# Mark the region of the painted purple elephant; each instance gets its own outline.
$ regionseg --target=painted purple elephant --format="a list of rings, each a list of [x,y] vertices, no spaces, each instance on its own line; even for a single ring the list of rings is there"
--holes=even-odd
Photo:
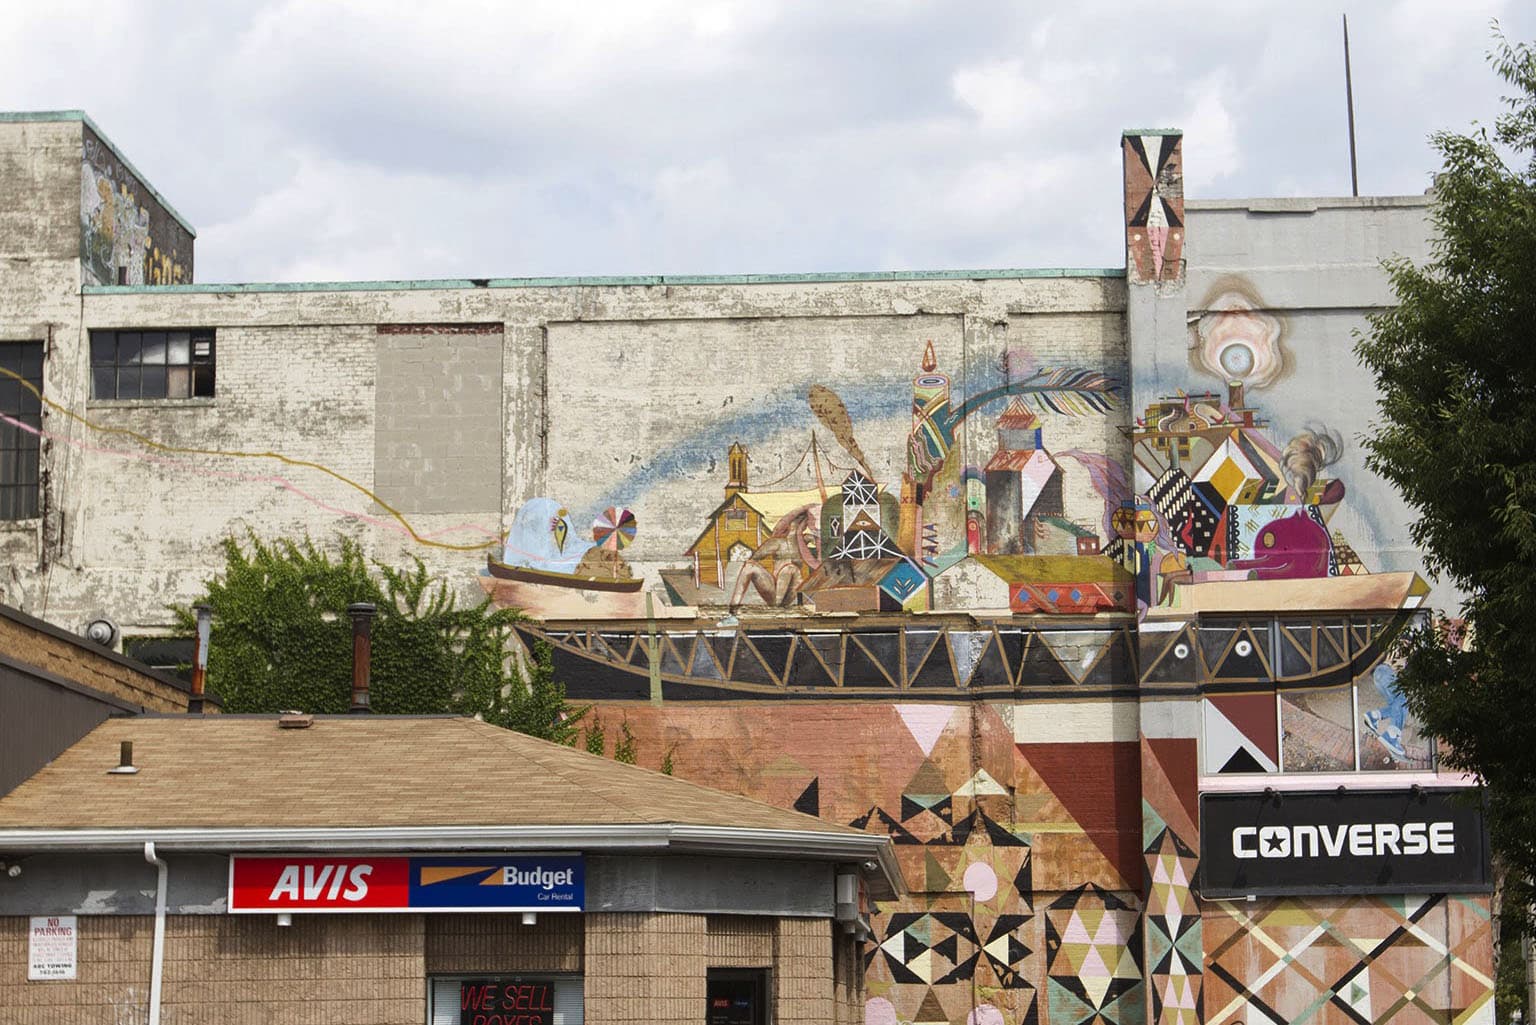
[[[1331,545],[1327,529],[1303,510],[1289,516],[1278,518],[1265,525],[1255,536],[1253,557],[1235,561],[1232,567],[1253,571],[1256,579],[1295,579],[1324,577],[1328,576]]]

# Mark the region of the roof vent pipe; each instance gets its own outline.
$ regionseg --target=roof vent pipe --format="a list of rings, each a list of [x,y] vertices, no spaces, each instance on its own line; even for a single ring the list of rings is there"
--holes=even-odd
[[[353,656],[353,674],[350,713],[365,714],[370,712],[369,692],[371,665],[371,624],[377,610],[373,603],[354,603],[347,606],[347,611],[352,620]]]
[[[188,713],[201,715],[204,711],[207,661],[211,627],[211,607],[203,602],[193,606],[196,616],[196,634],[192,672],[191,691],[188,702]]]
[[[120,760],[118,765],[111,769],[107,770],[108,774],[136,774],[139,770],[133,763],[133,742],[129,740],[120,741]]]

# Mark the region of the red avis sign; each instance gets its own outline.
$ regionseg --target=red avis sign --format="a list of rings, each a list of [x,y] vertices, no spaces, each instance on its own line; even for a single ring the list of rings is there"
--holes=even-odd
[[[302,910],[351,911],[407,910],[409,906],[409,858],[400,857],[317,857],[291,858],[236,857],[231,859],[230,912],[274,912]]]

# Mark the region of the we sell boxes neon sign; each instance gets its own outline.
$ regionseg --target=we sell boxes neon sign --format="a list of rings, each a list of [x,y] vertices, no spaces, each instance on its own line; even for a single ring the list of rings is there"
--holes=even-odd
[[[495,855],[482,857],[231,856],[228,906],[231,913],[322,912],[541,911],[580,911],[584,901],[584,867],[580,855],[522,856]]]

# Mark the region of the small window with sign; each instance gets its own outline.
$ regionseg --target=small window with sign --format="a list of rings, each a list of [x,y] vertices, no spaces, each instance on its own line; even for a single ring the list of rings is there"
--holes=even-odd
[[[707,971],[707,994],[706,1025],[770,1025],[769,1005],[769,982],[767,969],[738,969],[712,968]]]
[[[471,976],[434,976],[429,981],[429,1025],[582,1025],[584,1018],[583,981],[579,976],[542,975],[538,976],[475,975]]]

